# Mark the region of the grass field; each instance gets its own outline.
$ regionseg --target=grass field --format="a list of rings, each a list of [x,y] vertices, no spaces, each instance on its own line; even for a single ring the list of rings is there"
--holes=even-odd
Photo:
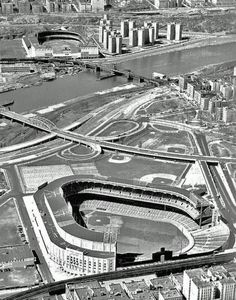
[[[123,140],[123,143],[134,147],[138,147],[148,149],[164,151],[172,152],[189,153],[193,151],[192,145],[192,141],[188,133],[184,131],[169,132],[165,132],[157,130],[153,130],[152,128],[148,128],[137,135],[134,135],[128,138]]]
[[[127,120],[124,120],[120,121],[114,122],[110,124],[103,129],[104,130],[99,131],[97,135],[95,136],[115,136],[117,135],[126,133],[126,132],[131,130],[131,129],[135,128],[137,124],[135,122]]]
[[[23,244],[18,233],[17,232],[17,225],[20,225],[21,223],[18,216],[14,201],[11,199],[1,206],[0,213],[0,233],[1,231],[0,247],[10,245]]]
[[[130,253],[136,253],[151,258],[151,253],[159,251],[162,246],[169,250],[178,251],[184,246],[188,244],[188,241],[175,226],[169,223],[159,222],[131,217],[112,214],[95,210],[94,212],[88,211],[89,215],[87,220],[89,228],[95,226],[97,231],[105,231],[108,225],[115,231],[117,232],[117,251],[119,254]]]
[[[74,154],[83,155],[90,154],[92,151],[90,147],[87,147],[81,144],[70,148],[68,151]]]
[[[24,58],[26,55],[25,51],[22,45],[21,39],[17,39],[13,40],[1,40],[0,43],[1,44],[0,49],[0,58],[9,58],[13,57],[20,58]]]
[[[109,157],[104,157],[104,158],[96,161],[95,163],[98,170],[101,175],[114,177],[131,180],[134,179],[139,179],[144,176],[150,174],[157,173],[161,173],[172,174],[178,177],[182,174],[186,167],[186,164],[174,163],[159,160],[147,159],[137,157],[133,157],[131,160],[126,163],[122,164],[115,164],[108,161]]]

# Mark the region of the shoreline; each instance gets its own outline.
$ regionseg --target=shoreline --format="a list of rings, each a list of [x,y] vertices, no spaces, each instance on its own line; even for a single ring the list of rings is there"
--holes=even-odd
[[[197,75],[200,75],[205,72],[212,69],[217,68],[223,67],[227,67],[227,65],[231,65],[235,66],[236,64],[236,59],[234,60],[233,60],[217,63],[208,65],[195,70],[195,71],[191,72]]]
[[[236,43],[236,35],[221,35],[223,36],[204,37],[206,38],[195,40],[190,42],[182,43],[174,45],[166,46],[158,48],[152,49],[146,49],[142,51],[130,54],[116,56],[112,58],[104,59],[102,63],[110,64],[114,63],[121,64],[127,61],[129,61],[142,58],[142,57],[155,56],[156,56],[168,53],[182,51],[190,49],[207,47],[210,46],[215,46],[219,45],[226,44]]]

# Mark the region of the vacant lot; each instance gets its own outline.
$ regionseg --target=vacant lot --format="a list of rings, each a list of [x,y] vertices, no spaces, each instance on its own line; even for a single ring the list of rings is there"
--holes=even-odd
[[[29,267],[31,268],[13,270],[6,272],[0,272],[0,289],[6,289],[6,287],[18,287],[31,286],[39,283],[40,277],[35,267]]]

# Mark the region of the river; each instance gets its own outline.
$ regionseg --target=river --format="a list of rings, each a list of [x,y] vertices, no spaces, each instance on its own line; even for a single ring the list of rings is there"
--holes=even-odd
[[[191,49],[172,52],[167,53],[154,56],[150,56],[139,59],[130,60],[124,63],[119,64],[119,67],[123,69],[130,69],[136,73],[144,76],[151,77],[152,72],[158,72],[170,75],[174,75],[186,73],[190,72],[210,64],[215,64],[227,61],[231,61],[236,60],[236,42],[232,43],[217,45]]]
[[[0,94],[0,102],[11,99],[15,101],[13,108],[14,111],[19,112],[27,111],[59,103],[63,101],[88,94],[96,91],[108,89],[126,82],[125,78],[117,77],[113,77],[102,81],[98,81],[94,73],[86,72],[82,72],[75,76],[67,76],[51,82],[47,82],[40,86],[36,86]],[[138,74],[141,74],[145,76],[151,76],[153,71],[164,73],[169,75],[173,75],[190,72],[206,65],[211,64],[219,63],[236,59],[236,42],[228,44],[217,45],[173,52],[136,59],[119,64],[120,68],[125,69],[130,69]]]

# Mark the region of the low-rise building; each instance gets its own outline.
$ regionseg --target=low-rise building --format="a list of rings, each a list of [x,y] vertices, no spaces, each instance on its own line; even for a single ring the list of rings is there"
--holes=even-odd
[[[236,122],[236,108],[223,107],[222,116],[222,118],[223,122],[227,123]]]
[[[183,295],[176,289],[164,289],[159,292],[159,300],[181,300],[183,299]]]
[[[15,246],[0,248],[0,269],[13,268],[25,268],[28,266],[33,266],[35,262],[35,258],[33,254],[28,245],[18,245],[20,246]]]
[[[98,282],[94,281],[95,282],[90,282],[82,284],[67,284],[66,287],[66,299],[69,300],[91,300],[89,299],[98,300],[130,300],[130,299],[127,295],[123,289],[120,284],[111,284],[106,288],[101,286]]]
[[[154,288],[159,290],[166,289],[173,289],[175,288],[175,284],[173,282],[170,278],[169,276],[164,276],[160,277],[154,278],[150,280],[151,284]]]

